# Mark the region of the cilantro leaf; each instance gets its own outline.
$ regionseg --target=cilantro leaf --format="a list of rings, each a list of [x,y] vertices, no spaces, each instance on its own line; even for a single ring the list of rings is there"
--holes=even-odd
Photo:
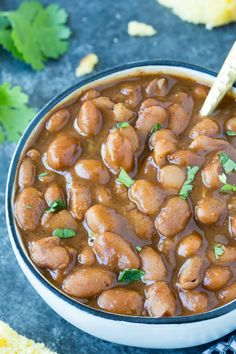
[[[145,271],[138,269],[125,269],[119,273],[118,282],[124,282],[131,283],[129,282],[139,281],[143,279],[141,278],[145,275]]]
[[[72,229],[68,228],[64,228],[66,229],[57,229],[53,230],[52,235],[57,237],[60,238],[70,238],[76,236],[76,232]]]
[[[192,166],[194,167],[187,166],[187,178],[181,188],[179,194],[182,199],[187,199],[189,194],[192,190],[193,188],[192,183],[194,179],[196,174],[199,170],[199,166]]]
[[[34,109],[27,106],[28,102],[28,96],[22,92],[21,87],[17,86],[11,87],[10,83],[5,83],[0,86],[0,142],[3,142],[6,137],[9,142],[17,142],[20,136],[23,132],[25,128],[28,123],[33,117],[35,113]]]
[[[54,212],[62,210],[66,208],[66,206],[65,202],[61,199],[57,199],[53,201],[52,201],[49,208],[47,210],[48,213],[54,213]]]
[[[142,249],[142,247],[138,245],[135,247],[138,252],[140,252]]]
[[[236,171],[236,163],[231,159],[230,158],[227,154],[223,153],[220,153],[220,162],[223,167],[226,174],[228,174],[234,171]]]
[[[15,45],[11,36],[11,31],[10,24],[7,18],[0,13],[0,45],[2,45],[4,49],[11,52],[14,57],[20,60],[23,60],[23,58],[15,46]]]
[[[161,129],[161,125],[158,123],[156,123],[152,128],[150,132],[150,136],[157,131]]]
[[[124,184],[127,188],[131,187],[134,182],[135,182],[128,174],[124,169],[121,169],[117,180],[121,183]]]
[[[229,136],[236,136],[236,132],[234,131],[226,131],[225,134]]]
[[[225,174],[221,174],[219,177],[219,179],[223,184],[224,185],[220,188],[220,192],[227,192],[225,193],[232,192],[236,192],[236,185],[228,184],[227,182],[227,178]]]
[[[214,249],[215,258],[218,260],[225,252],[223,247],[225,247],[221,244],[216,244],[213,249]]]
[[[36,70],[40,70],[44,68],[44,64],[47,59],[50,58],[56,59],[57,58],[68,50],[68,39],[71,33],[70,29],[65,25],[68,16],[65,10],[54,4],[51,4],[45,8],[37,1],[33,0],[28,2],[23,2],[16,11],[2,12],[1,15],[6,17],[10,23],[10,27],[5,25],[4,29],[2,31],[2,39],[0,42],[4,48],[11,51],[14,56],[18,56],[18,52],[22,57],[22,59]]]
[[[36,177],[40,180],[42,180],[42,178],[48,175],[48,172],[44,172],[42,173],[41,173]]]
[[[124,128],[129,126],[131,125],[127,122],[120,122],[116,124],[116,127],[119,128]]]

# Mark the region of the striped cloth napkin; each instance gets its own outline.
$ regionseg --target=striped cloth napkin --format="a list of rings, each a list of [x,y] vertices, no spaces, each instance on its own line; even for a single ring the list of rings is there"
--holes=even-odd
[[[225,354],[229,354],[236,353],[236,335],[234,335],[226,342],[222,341],[214,345],[208,349],[203,352],[202,354],[218,354],[216,353]]]

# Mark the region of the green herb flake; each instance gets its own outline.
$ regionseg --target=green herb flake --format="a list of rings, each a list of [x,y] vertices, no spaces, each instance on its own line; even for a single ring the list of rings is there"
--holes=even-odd
[[[213,247],[216,260],[218,260],[220,257],[221,256],[223,255],[225,251],[224,250],[224,245],[220,244],[217,244]]]
[[[135,281],[139,281],[142,280],[142,279],[145,274],[146,273],[142,270],[138,269],[125,269],[119,273],[118,282],[122,282],[130,283]]]
[[[70,238],[76,236],[76,232],[73,229],[67,228],[63,229],[57,229],[53,230],[52,235],[57,237],[60,238],[67,239],[65,238]]]
[[[66,206],[65,202],[61,199],[57,199],[53,201],[52,201],[49,208],[47,210],[48,213],[51,213],[62,210],[66,208]]]
[[[229,136],[236,136],[236,132],[234,131],[226,131],[225,134]]]
[[[227,154],[223,153],[220,153],[220,162],[223,167],[226,174],[228,174],[234,171],[236,171],[236,163],[231,159],[230,158]]]
[[[219,177],[219,179],[223,184],[224,185],[220,188],[220,192],[224,192],[227,193],[232,192],[236,192],[236,185],[234,185],[227,183],[227,178],[225,174],[221,174]]]
[[[192,166],[194,167],[188,166],[187,169],[187,178],[182,186],[180,191],[179,194],[182,199],[187,199],[190,192],[191,192],[193,188],[192,183],[195,177],[195,176],[199,170],[199,166]]]
[[[27,209],[31,209],[33,207],[31,205],[27,204],[26,207]]]
[[[137,245],[136,247],[135,247],[138,252],[140,252],[142,249],[142,247]]]
[[[119,128],[124,128],[129,126],[131,125],[127,122],[120,122],[116,124],[116,127]]]
[[[39,179],[40,180],[44,177],[48,175],[48,172],[44,172],[40,174],[36,177]]]
[[[150,132],[150,136],[151,135],[157,131],[161,129],[161,125],[158,123],[156,124],[152,127],[152,128]]]
[[[135,182],[128,174],[124,169],[121,169],[117,180],[121,183],[125,185],[128,188],[130,188],[133,184]]]

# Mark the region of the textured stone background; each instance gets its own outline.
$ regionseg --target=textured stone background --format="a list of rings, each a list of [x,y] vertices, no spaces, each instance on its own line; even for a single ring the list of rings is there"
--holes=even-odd
[[[0,84],[7,81],[14,85],[20,85],[29,94],[32,106],[40,108],[51,98],[77,81],[74,72],[80,58],[89,52],[96,52],[101,59],[96,71],[131,61],[156,58],[181,60],[205,66],[211,69],[218,70],[227,52],[235,39],[236,24],[211,31],[207,31],[204,27],[184,23],[168,11],[157,4],[155,0],[121,0],[117,1],[107,0],[57,0],[49,2],[59,4],[66,8],[70,16],[69,20],[73,33],[70,43],[70,49],[64,57],[57,61],[48,62],[44,71],[35,73],[27,66],[15,60],[7,53],[0,49]],[[90,354],[110,352],[115,353],[143,354],[152,353],[200,353],[210,345],[182,350],[169,351],[140,349],[114,345],[92,337],[78,330],[56,315],[41,299],[33,289],[24,276],[17,263],[10,246],[5,222],[4,205],[4,200],[6,177],[9,164],[15,145],[6,144],[0,146],[0,296],[0,319],[7,322],[24,335],[31,337],[38,341],[42,341],[60,354],[75,354],[79,353]],[[143,21],[154,25],[159,31],[158,35],[150,38],[132,38],[127,35],[126,30],[128,21],[133,19]],[[0,10],[6,10],[13,9],[20,4],[21,0],[0,0]],[[49,0],[44,0],[43,3],[48,4]]]

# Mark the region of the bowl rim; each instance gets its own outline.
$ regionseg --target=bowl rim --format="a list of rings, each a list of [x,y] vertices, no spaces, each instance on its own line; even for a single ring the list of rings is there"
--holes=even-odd
[[[79,81],[62,92],[53,98],[47,103],[40,110],[35,116],[27,127],[17,145],[10,164],[7,180],[6,191],[5,207],[8,231],[11,239],[20,255],[24,263],[28,269],[44,287],[62,300],[88,314],[105,319],[115,321],[120,321],[139,324],[157,324],[161,325],[174,324],[184,324],[203,321],[213,319],[224,315],[236,309],[236,300],[217,308],[204,313],[194,315],[169,317],[161,318],[122,315],[106,312],[102,310],[93,308],[69,297],[54,286],[39,273],[27,257],[23,248],[20,242],[20,236],[17,230],[15,222],[13,203],[12,204],[16,168],[23,149],[32,132],[49,111],[57,105],[64,99],[80,88],[97,80],[113,74],[121,73],[126,70],[150,66],[158,67],[159,66],[173,67],[192,70],[202,74],[206,74],[213,77],[217,76],[216,72],[200,66],[181,61],[157,59],[158,60],[149,60],[137,61],[113,67],[99,72]],[[236,87],[236,83],[232,86]]]

